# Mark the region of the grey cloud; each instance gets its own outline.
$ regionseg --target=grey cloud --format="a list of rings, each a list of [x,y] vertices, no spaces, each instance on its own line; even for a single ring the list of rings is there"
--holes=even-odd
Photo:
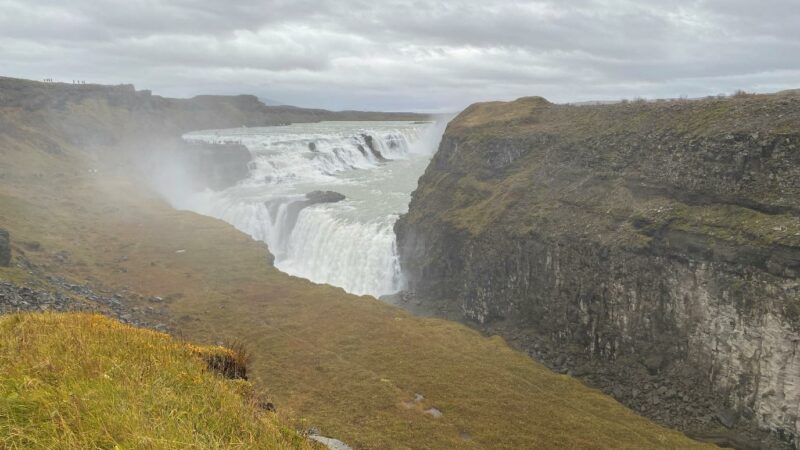
[[[537,94],[559,101],[629,97],[692,96],[743,89],[773,90],[800,86],[800,3],[795,0],[660,0],[486,1],[246,0],[223,2],[211,0],[76,0],[68,2],[53,0],[0,0],[0,53],[5,75],[33,78],[81,79],[110,83],[131,82],[164,95],[188,96],[200,93],[253,93],[305,106],[342,108],[454,110],[476,100],[505,99]]]

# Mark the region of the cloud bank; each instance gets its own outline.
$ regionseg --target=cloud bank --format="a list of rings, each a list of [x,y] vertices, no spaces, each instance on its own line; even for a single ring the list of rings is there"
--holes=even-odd
[[[705,96],[742,90],[769,91],[800,87],[800,3],[796,0],[658,0],[485,1],[243,0],[228,3],[211,0],[73,0],[0,0],[0,74],[34,79],[51,78],[69,82],[74,79],[103,83],[130,83],[166,96],[190,96],[202,93],[251,93],[291,104],[339,109],[454,111],[476,101],[541,95],[558,102],[645,97]]]

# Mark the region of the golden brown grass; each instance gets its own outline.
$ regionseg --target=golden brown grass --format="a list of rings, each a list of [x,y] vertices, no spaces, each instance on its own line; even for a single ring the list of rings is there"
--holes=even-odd
[[[230,350],[219,348],[197,348],[177,342],[165,334],[129,327],[101,316],[80,314],[20,314],[0,317],[0,448],[9,449],[193,449],[258,449],[317,448],[284,424],[275,414],[259,412],[253,405],[250,384],[242,380],[229,380],[207,370],[204,361],[195,353],[229,355]]]
[[[582,139],[597,135],[599,130],[605,133],[669,132],[684,135],[707,136],[739,130],[745,123],[749,131],[795,131],[798,118],[797,112],[784,106],[784,98],[798,94],[787,92],[775,94],[738,94],[730,97],[689,100],[672,100],[657,102],[629,102],[612,105],[555,105],[540,97],[525,97],[509,102],[490,102],[473,104],[462,112],[448,127],[448,134],[455,136],[489,137],[510,136],[531,133],[557,133],[561,139]]]

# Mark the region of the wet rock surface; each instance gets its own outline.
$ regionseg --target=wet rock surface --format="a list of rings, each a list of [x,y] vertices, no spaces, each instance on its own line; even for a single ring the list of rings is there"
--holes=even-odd
[[[324,203],[336,203],[342,201],[346,199],[345,195],[339,193],[334,191],[322,191],[319,190],[310,192],[305,195],[307,200],[313,204]]]
[[[388,161],[380,151],[375,144],[375,139],[371,136],[363,133],[362,137],[372,155],[380,162],[384,162]]]

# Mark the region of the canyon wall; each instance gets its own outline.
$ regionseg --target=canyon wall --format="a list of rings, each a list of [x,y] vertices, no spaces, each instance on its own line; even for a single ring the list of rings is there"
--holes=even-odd
[[[452,311],[490,331],[498,331],[552,366],[577,375],[607,377],[599,386],[647,416],[697,434],[718,426],[769,430],[777,441],[792,446],[800,427],[800,185],[800,94],[786,92],[773,95],[747,95],[691,101],[639,102],[600,106],[554,105],[539,97],[473,105],[450,123],[439,150],[412,197],[410,209],[396,224],[401,261],[412,293],[433,310]]]

